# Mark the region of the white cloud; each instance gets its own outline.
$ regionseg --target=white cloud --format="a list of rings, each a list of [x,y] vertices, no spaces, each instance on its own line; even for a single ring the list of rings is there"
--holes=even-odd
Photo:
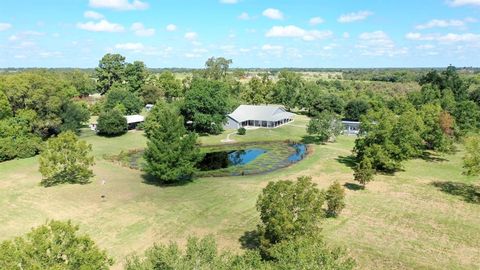
[[[143,2],[139,0],[132,0],[134,1],[126,0],[89,0],[89,4],[91,7],[98,8],[107,8],[117,10],[140,10],[147,9],[149,5],[145,2]]]
[[[354,47],[360,49],[362,55],[369,56],[391,56],[403,55],[408,52],[408,48],[398,48],[395,44],[385,32],[381,31],[375,31],[373,32],[367,32],[360,34],[359,39],[359,43]]]
[[[166,26],[166,30],[170,32],[176,31],[177,30],[177,26],[174,24],[170,24]]]
[[[463,20],[454,20],[456,19],[446,20],[434,19],[424,24],[417,25],[416,28],[417,29],[421,30],[433,28],[437,28],[456,27],[464,27],[467,23],[476,22],[477,20],[473,18],[467,18]]]
[[[347,39],[350,38],[350,34],[348,32],[344,32],[343,34],[343,38]]]
[[[276,53],[278,53],[282,51],[283,51],[284,48],[282,46],[278,45],[264,44],[266,45],[263,45],[261,49],[264,51]]]
[[[450,3],[450,5],[454,6],[458,6],[473,5],[480,6],[480,0],[451,0]]]
[[[283,13],[277,9],[269,8],[265,10],[264,10],[262,14],[264,16],[271,19],[278,20],[282,20],[284,17]]]
[[[116,44],[115,47],[116,49],[132,51],[134,52],[138,52],[142,51],[145,47],[142,43],[119,43],[121,44]]]
[[[479,43],[480,41],[480,34],[466,33],[458,34],[454,33],[442,34],[424,34],[413,32],[405,34],[406,39],[418,41],[434,41],[448,43],[464,42],[468,42]]]
[[[220,3],[227,4],[234,4],[238,3],[238,0],[220,0]]]
[[[292,25],[287,26],[274,26],[266,33],[266,37],[282,37],[297,38],[301,38],[306,41],[311,41],[320,39],[324,39],[332,36],[332,31],[324,31],[312,30],[308,31],[299,27]]]
[[[93,11],[88,11],[84,12],[84,17],[89,19],[98,20],[103,19],[104,17],[103,15],[97,12]]]
[[[316,25],[320,24],[324,22],[324,21],[325,20],[320,17],[314,17],[310,19],[309,22],[312,25]]]
[[[137,22],[132,24],[131,29],[137,36],[147,37],[148,36],[153,36],[155,33],[155,29],[153,28],[145,28],[143,24],[139,22]]]
[[[4,31],[9,29],[13,26],[9,23],[0,23],[0,31]]]
[[[124,27],[122,25],[114,23],[111,23],[104,19],[100,20],[102,21],[96,22],[92,22],[92,21],[84,23],[77,23],[77,28],[89,31],[98,32],[120,32],[124,31]]]
[[[198,38],[198,34],[195,32],[188,32],[184,34],[185,39],[186,39],[190,41],[194,41]]]
[[[243,20],[249,20],[250,18],[249,14],[246,12],[241,13],[238,17],[238,19]]]
[[[338,22],[343,23],[350,23],[352,22],[364,20],[370,16],[374,14],[373,13],[369,11],[357,11],[359,12],[354,12],[346,14],[341,15],[338,19]]]
[[[423,50],[427,50],[434,49],[435,47],[434,45],[428,44],[422,44],[424,45],[419,45],[415,47],[418,49]]]

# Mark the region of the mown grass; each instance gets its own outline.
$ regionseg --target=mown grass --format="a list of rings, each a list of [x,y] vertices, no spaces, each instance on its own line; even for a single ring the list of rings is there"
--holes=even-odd
[[[203,178],[182,186],[160,186],[148,184],[140,171],[129,169],[103,159],[103,155],[113,155],[125,150],[144,147],[146,142],[142,132],[131,132],[118,138],[103,138],[86,132],[81,137],[93,145],[96,158],[95,177],[89,185],[64,185],[48,188],[39,187],[38,159],[34,158],[0,163],[0,240],[8,239],[26,232],[32,227],[42,224],[47,219],[72,219],[81,226],[81,230],[89,234],[117,260],[114,268],[120,268],[125,256],[133,252],[141,252],[155,242],[177,241],[184,245],[186,236],[214,234],[221,247],[240,252],[239,238],[246,232],[254,229],[259,220],[255,207],[257,196],[269,181],[281,179],[292,179],[301,175],[311,175],[320,188],[324,188],[337,179],[342,183],[352,183],[352,170],[349,166],[348,160],[354,141],[354,137],[340,137],[337,143],[313,146],[313,153],[301,162],[265,175],[235,177]],[[461,175],[461,158],[463,154],[461,147],[456,154],[443,156],[444,161],[413,160],[406,163],[404,171],[392,176],[379,175],[365,190],[347,190],[347,206],[339,218],[326,220],[323,224],[323,232],[331,244],[345,246],[358,262],[360,269],[480,269],[480,205],[466,201],[460,196],[450,194],[435,186],[432,182],[451,182],[469,185],[479,185],[478,178]],[[292,139],[299,140],[304,134],[304,127],[286,126],[275,130],[249,130],[245,136],[232,136],[239,142]],[[218,144],[225,135],[199,138],[205,144]],[[106,200],[102,202],[101,195],[106,195]],[[103,187],[101,179],[107,180]],[[301,125],[300,120],[293,123]]]

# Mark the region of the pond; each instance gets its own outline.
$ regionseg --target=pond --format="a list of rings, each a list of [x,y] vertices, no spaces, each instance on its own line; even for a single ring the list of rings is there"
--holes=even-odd
[[[263,142],[261,143],[249,143],[222,145],[206,146],[201,148],[204,155],[202,161],[197,164],[198,171],[197,177],[211,177],[236,176],[268,173],[289,166],[302,160],[308,155],[308,146],[300,143],[282,142]],[[126,152],[122,152],[118,155],[106,156],[106,159],[134,169],[142,170],[144,166],[143,153],[143,149],[133,149]]]
[[[261,155],[267,152],[267,150],[259,148],[251,148],[251,149],[228,151],[223,151],[206,153],[203,159],[196,165],[201,171],[205,171],[216,170],[233,166],[245,165],[251,162]]]

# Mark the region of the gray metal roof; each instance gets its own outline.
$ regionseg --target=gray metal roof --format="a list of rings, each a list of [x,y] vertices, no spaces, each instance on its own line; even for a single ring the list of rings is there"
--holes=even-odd
[[[240,105],[235,111],[228,115],[231,118],[238,122],[241,122],[249,120],[268,121],[279,121],[283,119],[287,119],[292,118],[295,114],[286,111],[283,107],[279,106],[270,105]]]

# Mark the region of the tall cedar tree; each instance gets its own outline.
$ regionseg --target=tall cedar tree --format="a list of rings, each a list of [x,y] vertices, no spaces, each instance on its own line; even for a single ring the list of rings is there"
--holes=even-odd
[[[76,183],[83,184],[88,183],[93,174],[91,167],[94,163],[94,158],[91,154],[92,150],[92,146],[84,141],[80,141],[74,133],[68,130],[67,132],[61,133],[58,137],[50,139],[41,154],[39,162],[40,166],[39,170],[43,177],[41,184],[47,187],[62,183]]]
[[[182,117],[178,116],[178,112],[174,111],[166,105],[158,102],[147,118],[145,125],[145,132],[148,139],[147,146],[144,156],[146,163],[146,171],[159,180],[159,181],[168,183],[191,179],[196,170],[196,163],[200,160],[201,156],[196,142],[197,138],[196,134],[188,132],[184,126]]]

